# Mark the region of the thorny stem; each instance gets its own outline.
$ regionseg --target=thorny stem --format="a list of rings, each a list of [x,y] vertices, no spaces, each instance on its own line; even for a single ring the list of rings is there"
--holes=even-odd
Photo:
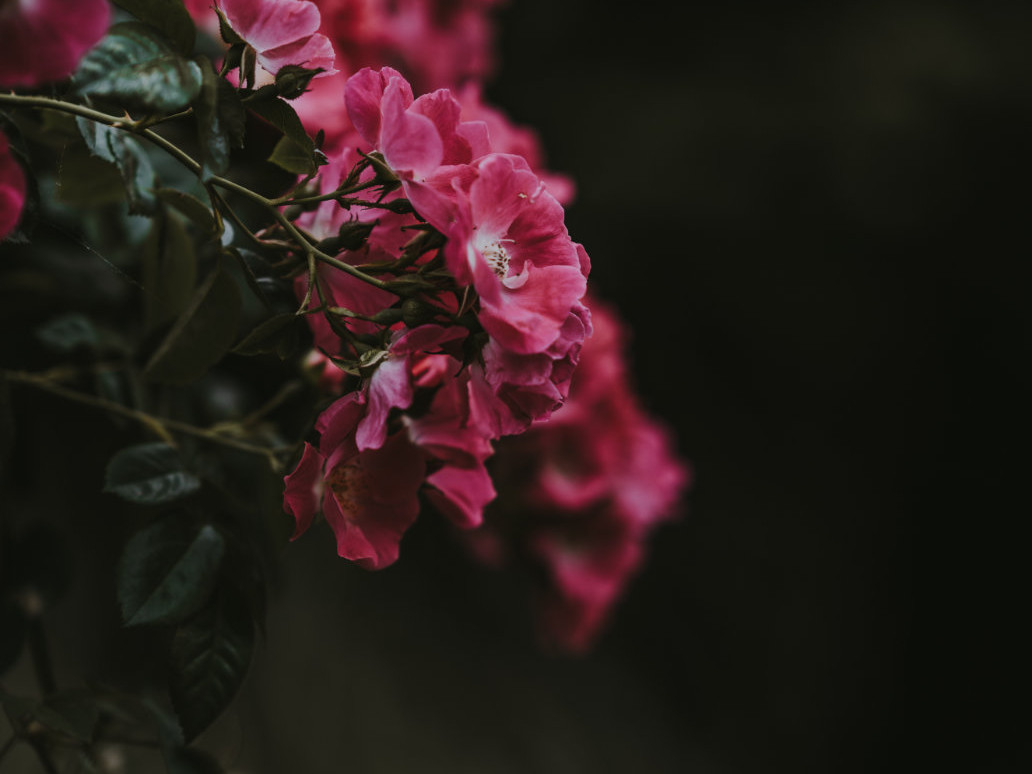
[[[199,177],[203,167],[187,153],[158,133],[126,117],[113,116],[88,107],[45,97],[10,94],[0,94],[0,104],[56,110],[80,116],[105,125],[139,135],[163,149]],[[213,174],[206,182],[239,194],[269,209],[277,221],[309,255],[378,288],[385,289],[384,282],[322,252],[277,208],[293,200],[271,199],[233,181]]]
[[[14,371],[2,371],[3,375],[12,382],[29,385],[63,398],[100,409],[141,423],[154,431],[166,440],[171,440],[170,431],[196,437],[241,451],[262,456],[267,459],[274,470],[279,470],[280,464],[277,454],[290,447],[269,447],[253,444],[222,434],[211,428],[202,428],[172,419],[162,418],[91,395],[66,388],[54,381],[55,374],[38,374]]]

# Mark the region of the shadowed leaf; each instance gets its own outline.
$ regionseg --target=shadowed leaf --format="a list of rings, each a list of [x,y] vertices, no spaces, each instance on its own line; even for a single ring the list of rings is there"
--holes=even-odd
[[[181,54],[188,55],[192,52],[195,43],[196,31],[192,18],[181,0],[113,0],[113,2],[146,23],[163,32],[176,50]]]
[[[119,566],[118,595],[125,626],[159,623],[174,623],[182,621],[201,607],[209,597],[216,581],[225,547],[224,539],[212,526],[206,525],[195,531],[174,519],[165,519],[136,534],[128,543]]]
[[[204,609],[192,620],[178,629],[173,642],[170,681],[170,694],[186,740],[190,741],[210,725],[228,705],[240,687],[250,662],[253,647],[254,629],[250,611],[243,596],[231,586],[224,586]]]
[[[197,290],[190,302],[146,366],[145,373],[148,378],[172,384],[187,384],[197,379],[224,356],[235,338],[241,305],[241,301],[237,285],[229,274],[219,266]]]
[[[196,98],[201,88],[202,74],[197,64],[184,58],[171,49],[154,29],[138,22],[125,22],[112,27],[105,38],[86,54],[73,77],[78,92],[84,95],[113,100],[144,109],[165,112],[183,109]]]
[[[146,505],[157,505],[175,501],[192,493],[200,487],[199,478],[184,470],[177,452],[170,446],[160,442],[137,445],[121,450],[112,458],[107,467],[104,491],[115,494],[130,502]]]

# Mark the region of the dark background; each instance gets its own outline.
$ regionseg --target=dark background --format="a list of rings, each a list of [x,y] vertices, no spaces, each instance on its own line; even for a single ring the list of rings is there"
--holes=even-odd
[[[684,518],[655,532],[649,560],[590,656],[574,660],[538,650],[524,587],[513,577],[478,568],[440,519],[421,518],[404,541],[402,562],[373,574],[336,558],[329,530],[319,528],[284,550],[263,640],[239,700],[201,741],[238,772],[652,773],[1019,771],[1028,747],[1020,675],[1024,544],[1011,533],[1026,517],[1023,410],[1028,390],[1028,179],[1021,161],[1032,127],[1032,7],[1022,2],[689,3],[514,0],[501,16],[501,67],[487,95],[520,122],[539,128],[553,168],[573,175],[580,191],[567,223],[592,256],[595,292],[617,305],[634,329],[633,367],[646,406],[675,427],[680,451],[696,471]],[[56,513],[75,552],[73,589],[48,620],[59,682],[142,680],[160,667],[161,644],[119,626],[112,569],[137,518],[97,491],[106,461],[132,434],[58,400],[22,392],[18,411],[34,417],[18,431],[40,467],[19,469],[9,510],[23,522]],[[12,690],[33,691],[27,659],[4,682]]]
[[[1018,452],[1028,384],[1028,191],[1023,158],[1032,126],[1032,8],[1019,2],[691,3],[519,0],[503,18],[502,67],[491,95],[519,120],[539,127],[554,166],[575,176],[580,192],[567,223],[594,259],[594,288],[619,306],[635,329],[634,368],[648,406],[673,424],[697,474],[686,519],[654,536],[652,557],[601,646],[653,687],[674,733],[717,771],[905,771],[943,762],[977,771],[1016,771],[1022,729],[1010,707],[1019,699],[1016,670],[1020,559],[1005,535],[1028,507],[1018,485],[1027,474]]]

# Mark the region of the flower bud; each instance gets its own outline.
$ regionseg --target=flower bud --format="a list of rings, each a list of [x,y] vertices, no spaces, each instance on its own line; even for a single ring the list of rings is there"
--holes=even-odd
[[[431,306],[422,301],[415,298],[409,298],[404,300],[401,306],[401,317],[407,327],[414,328],[427,323],[431,321],[436,314],[436,310]]]
[[[296,65],[286,65],[275,74],[275,85],[279,95],[288,100],[296,99],[306,92],[310,82],[319,73],[324,72],[324,68],[309,69]]]

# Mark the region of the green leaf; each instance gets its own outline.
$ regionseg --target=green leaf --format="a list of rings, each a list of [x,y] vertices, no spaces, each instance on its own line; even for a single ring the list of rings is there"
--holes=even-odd
[[[82,742],[90,743],[100,715],[96,703],[90,695],[81,691],[54,694],[35,708],[34,715],[37,720],[52,729],[63,733]]]
[[[77,117],[76,122],[90,152],[95,156],[115,165],[119,171],[125,186],[130,214],[154,214],[156,202],[152,189],[155,184],[155,173],[149,157],[138,141],[124,132],[82,117]]]
[[[93,155],[83,146],[76,144],[67,147],[62,157],[58,173],[58,180],[55,193],[59,202],[75,207],[92,207],[124,200],[126,195],[125,186],[121,175],[115,166]]]
[[[201,65],[202,77],[202,86],[199,97],[194,106],[202,155],[202,163],[201,180],[206,181],[215,175],[222,175],[228,169],[230,160],[230,140],[219,109],[220,92],[218,85],[221,79],[212,68],[210,61]]]
[[[78,349],[96,350],[100,342],[98,333],[90,320],[81,314],[70,313],[51,320],[36,330],[36,336],[42,343],[55,352],[63,354],[68,354]]]
[[[288,172],[299,175],[308,175],[313,173],[316,168],[312,152],[299,145],[289,137],[282,136],[267,160]]]
[[[202,74],[197,64],[184,58],[171,49],[159,34],[147,25],[137,22],[125,22],[112,27],[105,38],[86,54],[73,77],[78,92],[83,95],[106,99],[147,110],[162,112],[176,111],[186,107],[196,98],[201,88]]]
[[[298,316],[293,313],[283,313],[272,317],[260,324],[245,337],[232,351],[237,354],[250,356],[269,353],[276,354],[282,359],[287,358],[296,347],[298,342]]]
[[[314,143],[305,130],[295,110],[284,100],[277,98],[266,100],[257,100],[247,104],[250,109],[282,132],[285,137],[278,143],[269,160],[292,172],[299,174],[310,174],[317,168]],[[289,163],[294,169],[288,169],[283,163]],[[296,170],[303,167],[301,171]]]
[[[173,207],[185,216],[205,233],[214,233],[216,227],[214,217],[211,208],[199,199],[189,194],[174,188],[160,188],[155,191],[155,195],[167,204]]]
[[[104,491],[112,493],[130,502],[146,505],[157,505],[175,501],[195,492],[200,486],[200,479],[185,470],[175,449],[165,443],[158,442],[132,446],[120,451],[112,458],[107,467]]]
[[[118,596],[125,626],[160,623],[179,623],[194,613],[207,601],[215,584],[225,548],[224,538],[209,524],[195,531],[175,519],[165,519],[136,534],[128,543],[119,565]]]
[[[186,385],[196,380],[225,355],[236,335],[241,305],[241,299],[236,283],[228,273],[218,266],[198,289],[146,366],[144,373],[150,379],[176,385]]]
[[[132,14],[142,21],[156,28],[165,34],[176,50],[181,54],[188,55],[193,51],[196,35],[196,29],[192,19],[181,0],[113,0],[114,3]]]
[[[254,626],[248,605],[239,591],[228,585],[222,587],[209,604],[192,620],[178,629],[173,641],[170,680],[170,695],[186,740],[191,741],[214,721],[228,705],[239,688],[247,671],[253,650]]]
[[[221,122],[225,128],[233,147],[243,148],[246,134],[246,111],[240,96],[235,87],[224,78],[219,78],[217,83],[218,91],[218,108]]]
[[[180,221],[174,217],[165,217],[157,220],[141,250],[142,284],[147,294],[145,299],[144,316],[145,330],[151,331],[177,317],[190,304],[196,281],[196,257],[193,244]]]

